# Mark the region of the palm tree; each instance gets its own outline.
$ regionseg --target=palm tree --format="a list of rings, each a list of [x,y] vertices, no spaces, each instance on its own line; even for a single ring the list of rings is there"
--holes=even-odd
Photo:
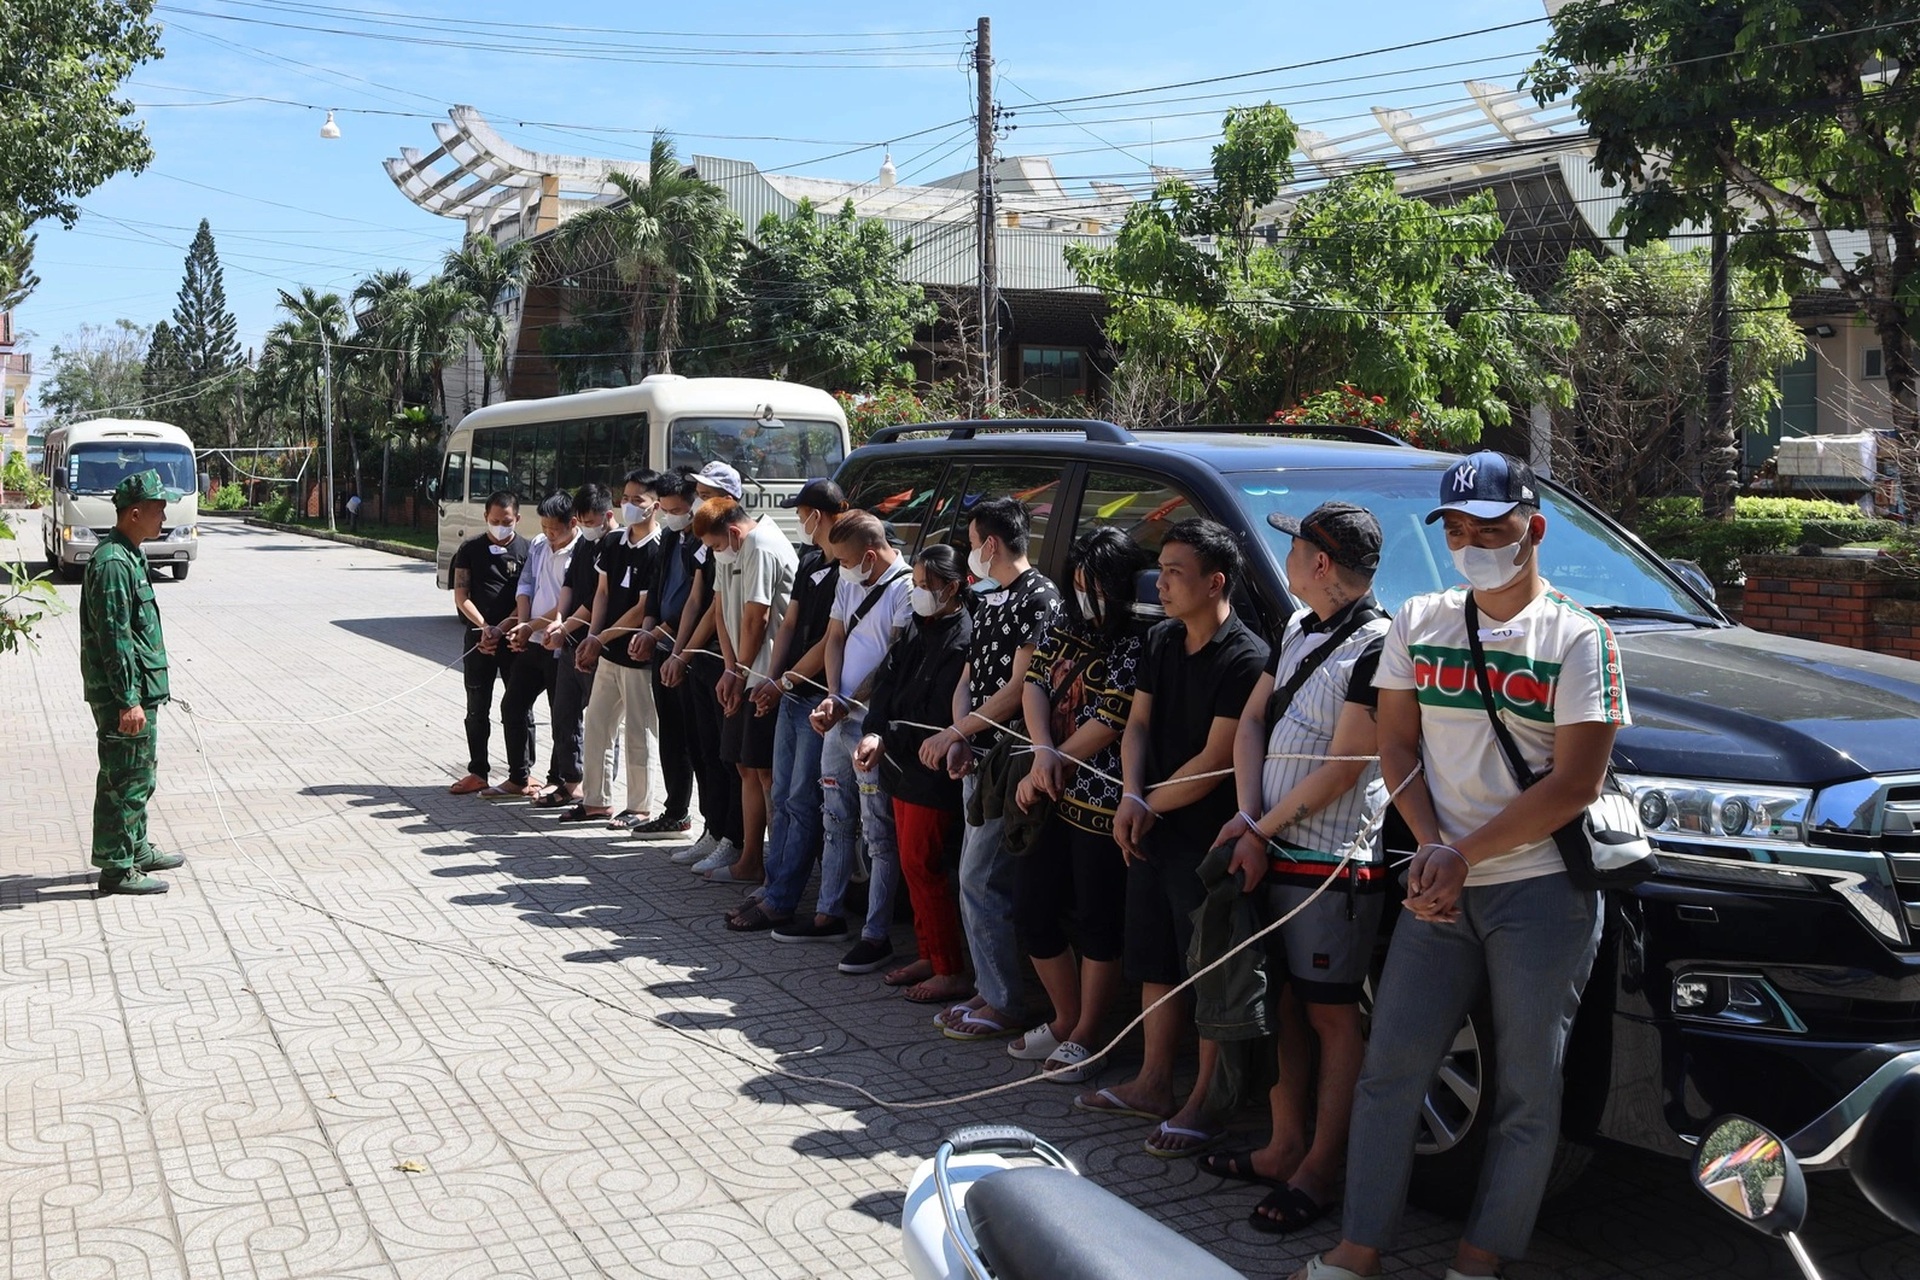
[[[312,393],[316,420],[324,421],[326,413],[325,391],[330,386],[336,419],[340,417],[345,368],[352,353],[346,342],[347,308],[338,293],[319,293],[310,286],[302,286],[298,295],[279,290],[280,305],[289,318],[276,323],[266,336],[261,363],[262,379],[268,388],[303,419],[308,393]],[[350,430],[347,437],[353,454],[357,484],[358,456]]]
[[[390,415],[404,408],[408,379],[418,365],[414,330],[415,290],[408,270],[384,268],[363,278],[353,291],[352,298],[356,308],[356,335],[367,350],[370,362],[380,369],[387,384],[387,400]]]
[[[721,290],[738,261],[739,221],[727,206],[725,192],[678,162],[670,137],[655,133],[645,179],[613,171],[606,177],[625,197],[618,203],[589,209],[561,226],[559,247],[575,257],[605,242],[616,276],[634,292],[630,325],[635,354],[648,372],[670,372],[684,321],[700,323],[713,317]]]
[[[532,262],[529,241],[516,241],[503,248],[489,235],[469,236],[461,248],[446,253],[441,276],[470,297],[472,303],[464,322],[465,332],[480,353],[483,378],[482,405],[490,403],[493,379],[504,372],[508,357],[505,344],[505,326],[498,310],[511,292],[523,291],[530,274]]]
[[[430,391],[443,423],[451,425],[446,391],[445,372],[447,363],[462,356],[469,334],[465,320],[472,307],[473,297],[440,275],[414,290],[412,309],[412,343],[417,371]]]

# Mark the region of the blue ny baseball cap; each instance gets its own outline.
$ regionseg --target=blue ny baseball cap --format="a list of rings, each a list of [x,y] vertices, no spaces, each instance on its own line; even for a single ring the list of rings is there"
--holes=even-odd
[[[1502,518],[1520,504],[1537,505],[1540,499],[1537,481],[1529,465],[1503,453],[1487,450],[1469,455],[1450,467],[1443,475],[1440,486],[1440,505],[1427,514],[1424,521],[1430,525],[1448,511],[1456,511],[1479,519],[1492,520]]]

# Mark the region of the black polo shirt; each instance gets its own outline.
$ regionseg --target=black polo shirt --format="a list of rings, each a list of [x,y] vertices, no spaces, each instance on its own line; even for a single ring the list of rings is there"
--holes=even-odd
[[[604,536],[599,542],[589,541],[579,534],[580,540],[568,565],[564,581],[568,591],[568,605],[559,618],[563,622],[577,611],[584,609],[590,616],[598,585],[598,557],[605,540]],[[587,633],[587,628],[579,627],[571,630],[568,637],[568,647],[577,646]]]
[[[1150,630],[1138,670],[1137,691],[1151,696],[1145,787],[1163,781],[1204,749],[1216,718],[1238,719],[1265,667],[1270,647],[1232,614],[1200,651],[1186,653],[1186,624],[1170,618]],[[1203,799],[1160,816],[1155,830],[1202,853],[1237,807],[1233,777],[1223,774]],[[1143,794],[1151,803],[1152,791]]]
[[[497,625],[514,614],[517,582],[532,549],[527,539],[518,535],[508,542],[496,542],[487,534],[468,539],[456,551],[450,565],[457,586],[461,572],[466,574],[468,595],[488,625]]]
[[[798,613],[784,669],[790,668],[826,635],[841,566],[836,559],[830,559],[816,547],[810,545],[801,549],[789,607]],[[797,685],[803,692],[813,686]]]
[[[611,628],[650,589],[658,569],[662,540],[657,532],[635,546],[628,543],[629,530],[621,529],[608,534],[600,542],[596,560],[598,574],[605,577],[607,594],[602,627]],[[633,633],[629,631],[607,638],[602,656],[619,666],[645,666],[628,656],[628,643]]]

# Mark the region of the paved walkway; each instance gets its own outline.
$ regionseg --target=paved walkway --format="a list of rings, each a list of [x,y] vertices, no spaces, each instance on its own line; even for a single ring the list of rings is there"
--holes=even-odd
[[[1241,1223],[1257,1195],[1141,1152],[1142,1126],[1073,1114],[1068,1089],[1045,1083],[974,1108],[893,1114],[836,1089],[782,1079],[774,1067],[856,1082],[891,1100],[936,1098],[1021,1076],[998,1045],[958,1046],[933,1034],[926,1010],[831,968],[837,951],[727,935],[720,919],[733,894],[695,882],[656,845],[555,828],[546,816],[443,793],[461,765],[461,684],[435,669],[457,656],[461,634],[427,564],[211,520],[192,580],[157,584],[173,656],[174,689],[204,720],[205,763],[181,708],[161,712],[162,774],[153,814],[156,841],[191,855],[165,899],[95,899],[86,864],[94,760],[71,612],[47,624],[39,649],[0,660],[0,1089],[1,1275],[12,1277],[898,1277],[897,1218],[905,1181],[945,1127],[972,1120],[1013,1120],[1060,1142],[1093,1175],[1257,1276],[1283,1274],[1331,1238],[1328,1229],[1276,1244]],[[1717,1218],[1670,1163],[1610,1154],[1570,1202],[1550,1209],[1523,1276],[1790,1276],[1786,1252]],[[1920,1261],[1844,1185],[1816,1179],[1814,1248],[1831,1275],[1920,1276]],[[1453,1227],[1413,1212],[1394,1274],[1437,1276]]]

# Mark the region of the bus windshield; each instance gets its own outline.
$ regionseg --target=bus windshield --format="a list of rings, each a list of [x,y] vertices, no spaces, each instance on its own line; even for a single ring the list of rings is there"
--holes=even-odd
[[[715,460],[734,466],[747,481],[801,480],[832,475],[843,458],[840,426],[830,421],[795,419],[762,420],[749,417],[685,417],[674,420],[669,429],[669,465],[699,468]]]
[[[191,494],[197,489],[194,459],[190,450],[180,445],[146,441],[100,441],[73,445],[67,454],[68,489],[76,495],[109,494],[127,477],[150,469],[158,471],[163,485]]]

